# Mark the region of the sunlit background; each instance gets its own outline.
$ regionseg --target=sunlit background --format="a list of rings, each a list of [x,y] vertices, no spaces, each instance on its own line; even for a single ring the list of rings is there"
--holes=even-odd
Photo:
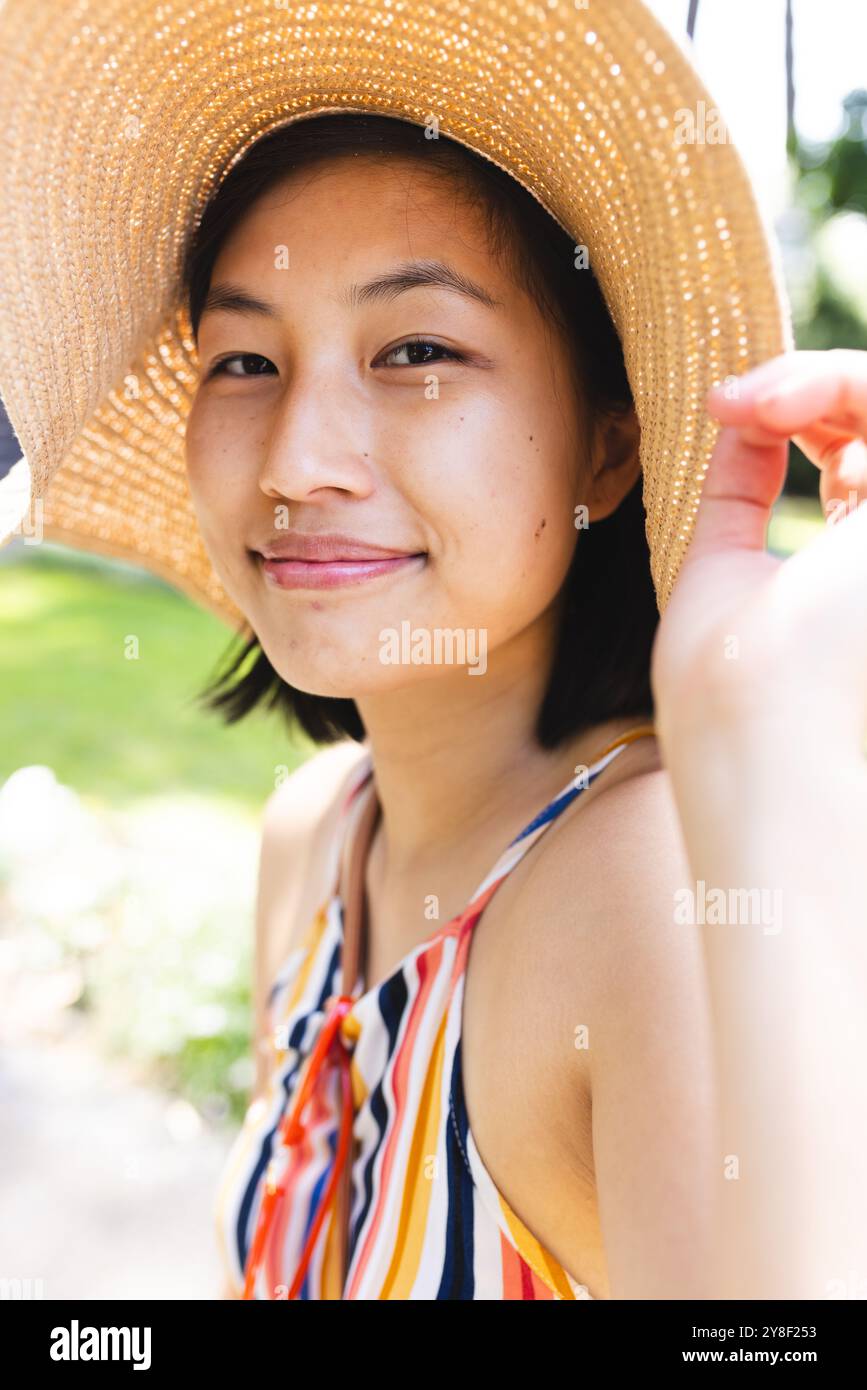
[[[251,966],[256,867],[261,809],[283,772],[310,754],[273,715],[256,715],[229,729],[196,701],[229,646],[228,628],[145,571],[18,536],[0,551],[0,1084],[4,1141],[0,1155],[0,1276],[40,1279],[46,1298],[213,1298],[221,1286],[211,1211],[217,1172],[244,1111],[251,1082]],[[799,347],[867,347],[867,92],[857,89],[867,46],[867,8],[838,0],[702,0],[694,12],[695,59],[738,144],[781,246]],[[770,545],[783,555],[808,542],[822,526],[816,470],[793,449],[789,478],[771,528]],[[651,7],[686,42],[689,0],[652,0]],[[21,454],[4,419],[0,424],[0,477]],[[124,657],[128,633],[139,637],[138,660]]]

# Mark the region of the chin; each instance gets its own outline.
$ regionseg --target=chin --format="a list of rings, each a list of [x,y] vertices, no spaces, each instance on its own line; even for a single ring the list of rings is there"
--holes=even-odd
[[[405,688],[419,680],[437,673],[437,668],[373,665],[368,659],[356,661],[348,653],[337,669],[323,670],[321,659],[303,662],[298,659],[297,643],[293,643],[292,662],[286,660],[289,643],[283,645],[278,663],[263,645],[271,665],[281,678],[295,690],[317,697],[354,700],[360,697],[388,694]],[[339,646],[333,643],[332,650],[339,651]]]

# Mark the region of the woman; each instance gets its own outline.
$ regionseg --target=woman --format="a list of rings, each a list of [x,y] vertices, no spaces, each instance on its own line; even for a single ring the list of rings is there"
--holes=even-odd
[[[677,1145],[709,1080],[697,944],[669,926],[670,952],[645,936],[653,961],[625,996],[602,985],[636,927],[621,895],[632,878],[645,899],[653,882],[670,920],[670,888],[685,877],[673,806],[651,731],[650,652],[657,621],[639,493],[638,430],[617,338],[591,275],[573,270],[570,242],[527,193],[476,156],[403,123],[340,114],[277,130],[236,166],[205,214],[186,276],[202,374],[187,426],[187,467],[200,525],[217,569],[247,615],[272,673],[297,692],[308,734],[366,740],[315,760],[274,792],[266,818],[260,905],[256,1099],[221,1192],[221,1224],[236,1279],[250,1252],[265,1136],[273,1133],[303,1057],[275,1046],[268,1028],[305,1041],[335,985],[340,924],[315,915],[329,892],[329,859],[346,785],[372,750],[383,819],[370,848],[366,885],[370,910],[364,1036],[354,1055],[371,1098],[355,1128],[370,1133],[355,1161],[360,1185],[387,1186],[374,1170],[388,1162],[387,1190],[361,1195],[354,1239],[359,1296],[502,1295],[522,1278],[541,1296],[570,1295],[566,1270],[598,1297],[609,1292],[596,1200],[590,1124],[589,1048],[574,1037],[578,1026],[617,1051],[607,1016],[655,1012],[659,985],[682,996],[683,1062],[658,1082],[680,1095]],[[474,1138],[497,1187],[546,1250],[521,1230],[511,1265],[476,1187],[472,1267],[450,1255],[462,1213],[460,1145],[433,1098],[461,1066]],[[506,846],[584,767],[593,781],[502,885],[476,927],[463,1037],[456,938],[417,953],[437,923],[453,923]],[[486,670],[475,680],[464,666],[382,661],[382,636],[408,619],[414,631],[469,630],[486,634]],[[362,566],[310,565],[263,561],[277,546],[320,541],[328,532],[421,557],[367,576]],[[308,1228],[324,1165],[301,1157],[286,1200]],[[448,1015],[462,1035],[461,1063],[451,1046],[434,1062],[421,1040]],[[341,290],[387,269],[394,289],[355,306]],[[277,305],[281,319],[239,314],[228,302],[232,286]],[[495,306],[428,282],[433,265],[447,264],[455,283],[479,285]],[[596,755],[637,723],[652,736],[623,745],[596,781]],[[401,1144],[411,1129],[428,1132],[437,1179]],[[322,1245],[300,1296],[322,1296],[331,1265]],[[245,708],[268,687],[254,674],[219,698]],[[393,1239],[394,1205],[403,1203],[425,1235]],[[290,1286],[301,1251],[290,1230],[276,1284]],[[265,1001],[285,959],[279,1014],[266,1018]],[[331,791],[318,817],[308,799],[319,777]],[[274,268],[274,247],[287,242],[295,272]],[[657,826],[638,849],[625,824]],[[521,283],[521,266],[536,273],[536,298]],[[579,541],[574,514],[584,505],[590,522]],[[691,1219],[700,1225],[703,1194],[697,1182]],[[294,366],[291,414],[284,393],[290,359]],[[429,1195],[434,1180],[448,1189],[438,1205]],[[288,506],[293,530],[278,529]],[[435,967],[443,996],[429,988]]]
[[[69,433],[75,448],[39,450],[31,374],[0,367],[13,425],[54,477],[46,533],[133,554],[206,596],[229,595],[252,629],[253,667],[216,696],[231,718],[276,697],[317,742],[337,741],[276,791],[265,813],[257,930],[257,1085],[219,1194],[231,1293],[264,1298],[822,1297],[864,1269],[867,1221],[858,1165],[867,1119],[855,1068],[864,1041],[864,772],[867,374],[862,353],[767,354],[778,333],[757,227],[739,203],[741,175],[728,150],[676,151],[665,131],[681,97],[700,93],[680,55],[636,0],[591,18],[515,9],[506,43],[486,2],[469,36],[443,4],[430,34],[412,13],[340,38],[356,65],[336,60],[328,14],[304,49],[322,68],[285,67],[284,86],[308,82],[346,112],[319,123],[300,89],[280,107],[309,118],[253,141],[231,104],[215,106],[201,51],[224,32],[237,78],[267,51],[270,82],[285,33],[258,14],[239,29],[216,0],[158,57],[153,89],[178,95],[156,187],[180,196],[179,229],[198,223],[183,276],[197,371],[153,309],[174,274],[143,259],[82,371],[100,408]],[[766,520],[782,485],[789,436],[816,462],[835,523],[813,546],[784,563],[765,553]],[[450,123],[509,177],[422,128],[407,54],[439,82],[443,33],[465,81],[452,84]],[[50,293],[47,275],[26,325],[6,303],[0,343],[62,328],[68,378],[89,299]],[[190,162],[210,158],[183,125],[181,68],[207,107],[209,137],[232,124],[225,151],[194,179]],[[87,283],[105,305],[129,253],[106,193],[94,225],[114,230]],[[349,116],[365,83],[415,123],[386,122],[376,159]],[[217,580],[203,577],[180,503],[170,500],[181,444],[198,526]],[[127,317],[148,343],[124,400],[103,391],[125,362]],[[117,174],[141,228],[151,169],[126,156]],[[116,91],[154,65],[150,30],[111,71]],[[42,62],[37,113],[72,109]],[[126,486],[99,491],[98,527],[81,499],[105,478],[110,457]],[[588,176],[589,272],[572,234]],[[340,1229],[337,1172],[351,1179],[348,1231]],[[39,31],[43,49],[66,32],[61,8]],[[349,946],[367,902],[365,948],[357,971]],[[707,471],[707,406],[724,425]],[[28,207],[10,173],[7,192],[23,228]],[[595,287],[594,271],[619,324],[622,354]],[[118,158],[91,125],[89,157]],[[559,228],[519,185],[562,208]],[[351,1052],[351,1093],[331,1066]],[[704,228],[700,188],[720,214]],[[557,134],[545,127],[569,87]],[[532,50],[546,76],[526,82]]]
[[[720,1288],[712,1225],[720,1151],[713,1127],[713,1027],[699,932],[686,932],[671,903],[692,880],[670,780],[654,740],[622,745],[596,781],[596,753],[653,713],[647,684],[656,606],[644,599],[645,631],[632,633],[628,664],[644,663],[618,704],[617,613],[651,591],[638,525],[626,565],[599,522],[635,500],[637,428],[624,375],[587,277],[571,279],[595,308],[594,322],[551,283],[549,303],[568,305],[578,342],[548,334],[551,312],[519,286],[521,263],[544,256],[543,212],[513,192],[526,220],[510,266],[491,252],[478,204],[500,173],[478,174],[477,200],[464,197],[471,156],[452,150],[457,179],[435,169],[416,130],[342,115],[279,131],[258,145],[255,165],[238,164],[205,216],[188,279],[203,375],[187,426],[187,465],[200,524],[217,569],[249,618],[272,674],[302,693],[309,734],[322,738],[327,718],[371,752],[381,816],[365,866],[369,943],[355,1052],[361,1107],[347,1297],[507,1297],[520,1279],[538,1296],[613,1295],[628,1296],[711,1296]],[[351,743],[348,756],[315,760],[275,793],[266,816],[260,903],[256,1094],[220,1191],[220,1223],[239,1292],[268,1152],[326,998],[337,992],[340,924],[328,911],[332,841],[343,829],[342,800],[370,765]],[[383,636],[407,618],[416,629],[483,629],[487,635],[487,679],[473,682],[464,670],[377,661]],[[289,1213],[269,1267],[272,1290],[289,1291],[332,1154],[296,1156],[284,1202]],[[421,283],[355,307],[338,290],[408,260],[448,263],[460,279],[481,284],[498,307]],[[497,897],[464,933],[431,934],[430,899],[453,925],[502,851],[546,808],[545,838],[497,877]],[[730,676],[707,639],[701,667],[680,674],[684,722],[713,700],[721,736],[720,691],[750,692],[753,676]],[[375,570],[326,563],[352,550],[303,550],[335,531],[408,557]],[[326,1297],[333,1257],[323,1234],[298,1293]],[[572,715],[554,747],[537,735],[549,687]],[[277,317],[242,315],[228,303],[228,285],[277,305]],[[595,775],[567,815],[560,793],[580,765]],[[262,674],[220,694],[225,705],[265,692]],[[703,719],[684,786],[713,750]],[[583,503],[598,551],[590,557],[572,522]],[[295,275],[274,267],[273,249],[285,241],[299,261]],[[317,813],[307,800],[318,769],[330,793]],[[605,416],[602,363],[622,409]],[[703,855],[704,809],[684,829]],[[607,689],[590,713],[592,676],[606,669]],[[472,1206],[473,1255],[458,1253]],[[441,1025],[450,1040],[434,1060],[430,1040]],[[669,665],[686,663],[680,635],[673,638]],[[783,480],[778,471],[764,486],[766,509]],[[307,561],[264,561],[281,546]],[[274,529],[281,509],[292,513],[293,531]],[[670,1238],[674,1210],[687,1240]],[[707,622],[716,588],[697,607]],[[472,1147],[464,1169],[449,1159]]]

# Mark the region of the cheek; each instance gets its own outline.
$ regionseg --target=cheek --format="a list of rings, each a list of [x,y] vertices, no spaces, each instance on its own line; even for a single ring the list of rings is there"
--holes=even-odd
[[[578,535],[574,525],[575,479],[568,459],[545,452],[545,444],[528,438],[519,451],[514,435],[493,453],[490,434],[478,439],[471,458],[463,445],[452,450],[449,469],[450,488],[436,497],[441,520],[433,522],[444,543],[440,578],[451,608],[459,613],[473,612],[473,623],[489,627],[492,641],[531,621],[549,605],[561,586],[572,559]]]
[[[241,464],[229,441],[213,430],[212,423],[196,413],[194,406],[188,417],[185,435],[185,454],[188,485],[200,537],[216,574],[228,596],[242,613],[249,615],[249,576],[243,538],[244,506],[239,489],[239,480],[244,476]]]
[[[205,452],[207,436],[207,424],[199,405],[199,397],[196,395],[187,418],[185,429],[184,445],[187,473],[192,483],[197,481],[201,463]]]
[[[194,506],[204,531],[213,529],[212,521],[233,513],[243,487],[245,468],[240,444],[212,413],[197,409],[195,401],[187,420],[185,435],[185,453],[187,477]]]
[[[213,473],[211,462],[214,451],[214,432],[209,426],[206,415],[197,408],[195,401],[187,420],[185,435],[185,453],[187,477],[192,497],[197,509],[201,506],[206,506],[209,480]]]
[[[571,491],[553,485],[550,478],[540,477],[539,465],[532,461],[523,475],[506,483],[492,496],[489,523],[484,543],[489,558],[490,588],[493,594],[500,594],[519,607],[526,618],[546,607],[560,588],[572,558],[577,537],[570,505]]]

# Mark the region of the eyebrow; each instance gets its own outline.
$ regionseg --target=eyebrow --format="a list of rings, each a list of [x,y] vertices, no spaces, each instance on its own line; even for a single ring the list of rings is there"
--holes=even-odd
[[[445,262],[435,261],[409,261],[359,284],[351,284],[339,297],[339,301],[351,310],[375,302],[391,303],[406,292],[419,287],[444,289],[478,302],[491,309],[502,308],[502,301],[496,299],[483,287]],[[252,294],[233,282],[223,282],[209,288],[199,319],[212,310],[246,316],[258,316],[273,319],[281,319],[279,307],[271,301]]]

